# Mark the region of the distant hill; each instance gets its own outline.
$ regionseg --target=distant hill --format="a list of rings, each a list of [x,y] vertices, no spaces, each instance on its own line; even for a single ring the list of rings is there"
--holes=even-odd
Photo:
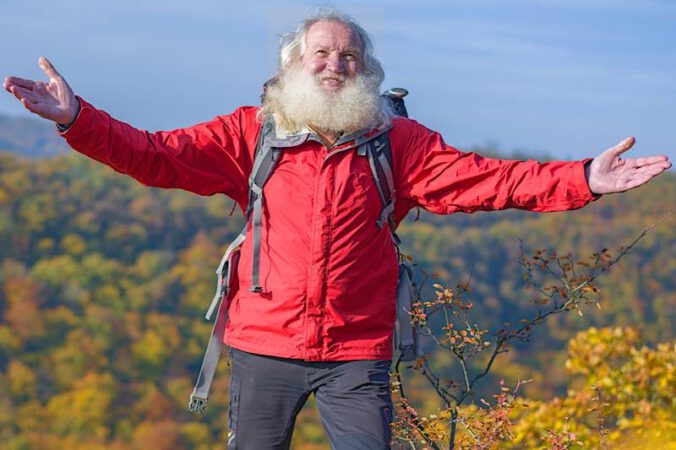
[[[63,154],[67,152],[69,148],[63,139],[59,137],[54,128],[49,122],[28,117],[13,117],[0,115],[0,150],[30,158],[49,158]]]
[[[38,118],[34,116],[14,117],[0,114],[0,152],[5,152],[33,159],[42,158],[51,158],[68,153],[70,149],[63,139],[59,137],[53,125],[49,122]],[[471,147],[464,150],[478,153],[485,156],[512,159],[536,159],[542,161],[555,159],[548,155],[538,154],[540,155],[531,154],[528,150],[516,149],[509,151],[500,150],[492,144]]]

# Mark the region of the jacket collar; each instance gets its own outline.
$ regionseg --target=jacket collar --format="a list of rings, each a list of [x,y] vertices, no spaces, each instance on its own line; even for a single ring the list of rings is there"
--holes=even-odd
[[[280,126],[272,117],[268,116],[265,120],[268,124],[268,130],[273,131],[267,137],[269,144],[274,147],[282,147],[284,148],[298,146],[310,140],[322,143],[318,135],[307,126],[303,125],[300,130],[289,130]],[[337,150],[360,146],[365,143],[389,130],[390,126],[385,129],[381,129],[363,128],[351,133],[341,135],[330,150]],[[264,123],[264,129],[266,128]]]

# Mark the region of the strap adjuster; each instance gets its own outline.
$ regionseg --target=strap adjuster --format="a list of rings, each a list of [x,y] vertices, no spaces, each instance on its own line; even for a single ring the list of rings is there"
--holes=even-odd
[[[400,356],[400,360],[404,362],[408,362],[415,361],[417,358],[416,345],[415,344],[411,345],[399,346]]]
[[[188,408],[190,412],[204,414],[208,400],[207,398],[198,397],[193,393],[190,397]]]

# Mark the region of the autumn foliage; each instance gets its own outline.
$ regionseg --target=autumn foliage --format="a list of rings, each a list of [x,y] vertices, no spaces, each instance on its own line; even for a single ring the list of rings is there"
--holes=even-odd
[[[221,449],[227,440],[228,362],[222,361],[205,416],[189,415],[186,405],[212,325],[202,319],[214,287],[214,270],[225,247],[242,227],[242,216],[225,197],[201,198],[191,194],[150,189],[76,155],[49,160],[29,161],[0,153],[0,448],[11,450],[44,449]],[[641,442],[674,442],[674,368],[673,323],[674,261],[668,250],[675,240],[670,218],[652,230],[621,262],[593,284],[602,293],[586,292],[602,309],[580,302],[582,318],[575,311],[550,317],[511,339],[508,353],[499,353],[489,372],[474,385],[457,407],[456,443],[463,448],[478,448],[472,432],[493,448],[640,448]],[[456,313],[446,323],[441,310],[426,321],[443,347],[424,361],[442,389],[461,396],[465,378],[457,356],[485,368],[503,331],[516,330],[562,297],[545,282],[531,288],[521,256],[543,248],[542,259],[554,248],[561,254],[587,255],[599,248],[598,260],[587,258],[588,265],[604,264],[603,247],[614,249],[666,214],[664,199],[675,198],[676,180],[669,173],[651,185],[620,197],[607,197],[579,212],[541,215],[519,212],[431,217],[402,224],[399,231],[406,247],[427,274],[434,274],[442,289],[434,289],[430,280],[423,301],[448,303]],[[448,443],[454,399],[444,400],[426,376],[401,366],[402,387],[422,429],[441,444]],[[300,417],[292,448],[303,449],[329,448],[311,401]],[[409,422],[397,422],[398,432],[414,431],[396,445],[428,446]],[[551,301],[545,305],[539,289],[544,289]]]

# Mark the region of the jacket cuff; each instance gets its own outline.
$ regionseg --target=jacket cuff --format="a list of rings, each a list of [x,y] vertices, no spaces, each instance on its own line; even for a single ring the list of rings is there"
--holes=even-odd
[[[72,134],[71,131],[74,128],[82,128],[81,122],[84,121],[80,118],[84,115],[83,110],[88,107],[92,106],[89,104],[80,97],[76,96],[78,103],[78,111],[74,119],[68,124],[56,124],[57,131],[61,136],[66,137]]]
[[[81,104],[79,99],[76,95],[76,99],[78,103],[78,106],[76,114],[72,121],[71,121],[67,124],[57,123],[56,126],[58,131],[61,132],[65,132],[77,119],[79,115],[81,108]]]
[[[595,201],[602,197],[602,194],[597,194],[592,192],[589,186],[587,172],[587,168],[593,160],[593,158],[587,158],[581,161],[582,169],[584,180],[584,184],[586,187],[588,192],[591,197],[591,201]]]

